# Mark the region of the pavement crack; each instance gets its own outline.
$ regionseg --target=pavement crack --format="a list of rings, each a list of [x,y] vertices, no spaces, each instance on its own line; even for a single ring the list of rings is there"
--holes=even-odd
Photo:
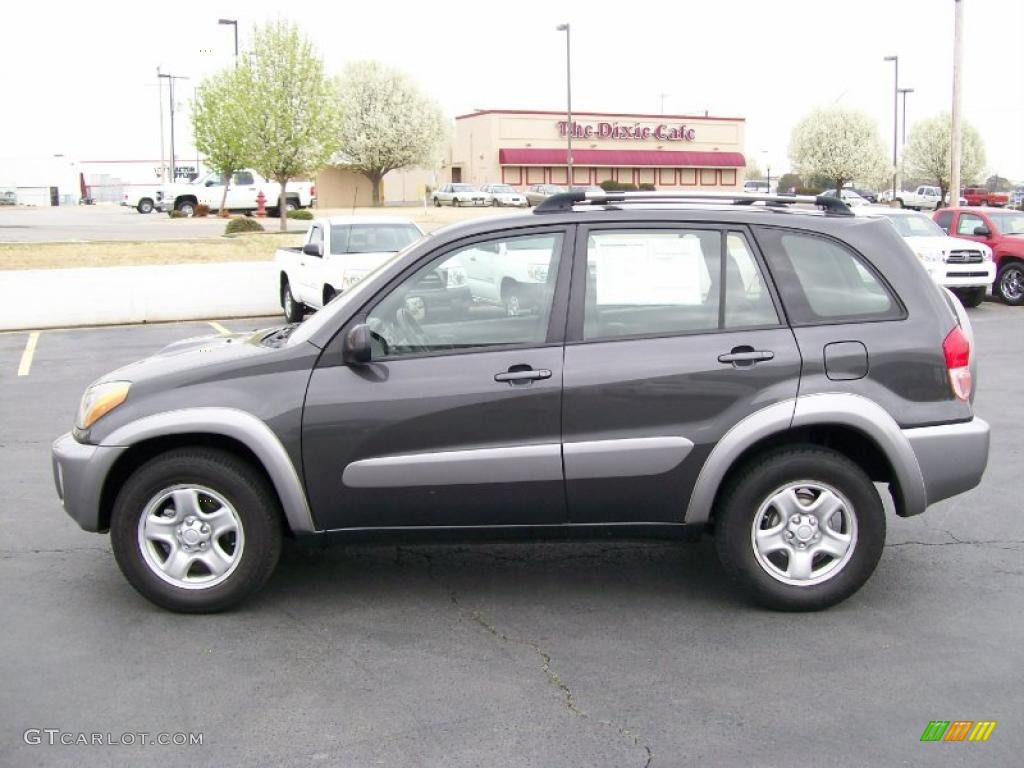
[[[979,540],[960,539],[948,531],[943,531],[953,540],[935,542],[912,540],[888,543],[884,547],[891,548],[906,546],[923,546],[934,547],[957,546],[987,546],[1012,545],[999,547],[1003,549],[1015,550],[1015,545],[1024,545],[1024,540],[1018,539],[1001,539]]]
[[[68,547],[66,548],[37,548],[14,550],[0,550],[0,558],[9,558],[29,555],[73,553],[94,551],[99,552],[109,552],[108,548],[104,547]]]

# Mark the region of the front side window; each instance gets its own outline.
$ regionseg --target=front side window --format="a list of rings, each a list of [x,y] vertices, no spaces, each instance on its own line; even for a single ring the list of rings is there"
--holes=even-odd
[[[589,340],[644,335],[667,335],[778,324],[778,317],[759,267],[744,236],[729,232],[723,265],[723,233],[716,230],[601,230],[592,232],[588,238],[587,259],[588,274],[584,312],[584,338]]]
[[[958,222],[957,231],[957,235],[963,235],[974,236],[974,231],[976,227],[984,226],[984,222],[979,216],[971,214],[961,214]]]
[[[952,217],[953,215],[951,211],[946,210],[938,213],[935,219],[935,221],[938,226],[943,232],[948,233],[952,222]]]
[[[413,355],[488,349],[506,346],[539,345],[546,341],[563,238],[561,232],[484,241],[449,252],[432,260],[388,293],[370,312],[366,321],[372,333],[373,360],[387,360]]]
[[[758,228],[757,235],[765,249],[765,253],[791,320],[795,324],[808,324],[897,319],[903,317],[903,310],[877,275],[850,250],[826,238],[770,228]]]

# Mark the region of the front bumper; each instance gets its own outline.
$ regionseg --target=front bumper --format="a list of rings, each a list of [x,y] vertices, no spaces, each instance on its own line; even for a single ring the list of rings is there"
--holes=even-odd
[[[101,497],[104,483],[113,465],[126,449],[120,446],[94,446],[78,442],[71,433],[65,433],[52,444],[51,455],[52,469],[57,492],[68,515],[85,530],[93,532],[106,531],[110,520],[101,520]]]
[[[958,423],[902,430],[917,459],[925,487],[928,506],[976,487],[980,482],[988,461],[990,429],[987,422],[975,417],[971,421]]]
[[[995,279],[996,269],[992,261],[964,264],[959,263],[955,264],[943,263],[936,265],[929,271],[936,283],[948,288],[968,288],[987,287],[992,285]]]

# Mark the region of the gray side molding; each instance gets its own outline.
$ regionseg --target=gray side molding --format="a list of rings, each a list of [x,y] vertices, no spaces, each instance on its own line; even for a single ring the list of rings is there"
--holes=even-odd
[[[552,481],[562,481],[561,449],[558,443],[542,444],[407,454],[371,458],[355,461],[345,467],[342,478],[344,485],[355,488],[385,488],[394,487]]]
[[[751,414],[734,425],[717,444],[703,465],[691,495],[684,519],[686,523],[706,523],[710,516],[712,505],[722,480],[737,459],[752,443],[776,433],[786,431],[791,425],[797,400],[790,398],[766,407]]]
[[[924,511],[928,503],[925,482],[914,450],[906,435],[888,412],[869,398],[851,393],[822,393],[798,397],[792,426],[796,428],[816,424],[839,424],[857,429],[875,442],[884,453],[893,469],[903,500],[903,516],[917,515]]]
[[[565,480],[643,476],[663,474],[675,468],[682,463],[694,446],[691,440],[677,436],[657,436],[653,437],[613,439],[590,441],[566,442],[563,446]]]
[[[104,440],[102,445],[127,447],[151,438],[164,437],[171,434],[200,433],[219,435],[235,439],[247,446],[261,462],[276,490],[291,530],[296,534],[313,533],[315,529],[305,492],[295,467],[278,438],[264,422],[252,414],[238,409],[214,407],[198,407],[163,412],[136,420],[117,429]]]

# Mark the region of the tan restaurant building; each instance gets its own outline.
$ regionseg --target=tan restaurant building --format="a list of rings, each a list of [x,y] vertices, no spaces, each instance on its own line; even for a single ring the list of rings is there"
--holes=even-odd
[[[503,182],[521,189],[536,183],[592,185],[609,179],[625,183],[656,185],[657,189],[682,190],[689,188],[733,190],[743,185],[744,154],[744,118],[677,115],[628,114],[596,112],[573,113],[571,125],[563,112],[503,110],[483,110],[456,117],[450,170],[445,179],[478,184]],[[572,133],[573,180],[568,179],[567,134]]]

